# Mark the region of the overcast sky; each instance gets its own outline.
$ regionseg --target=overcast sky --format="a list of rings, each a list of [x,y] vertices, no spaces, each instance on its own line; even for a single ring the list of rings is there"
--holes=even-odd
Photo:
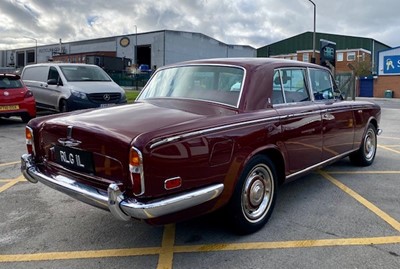
[[[38,45],[55,44],[61,39],[66,42],[129,34],[135,33],[136,24],[138,33],[161,30],[176,30],[202,33],[228,44],[249,45],[256,48],[308,31],[313,31],[313,5],[307,0],[146,0],[0,0],[0,49],[11,49],[34,46],[35,41],[24,36],[37,39]],[[378,1],[368,0],[313,0],[317,7],[317,32],[366,37],[372,38],[393,47],[400,46],[400,0],[382,0]]]

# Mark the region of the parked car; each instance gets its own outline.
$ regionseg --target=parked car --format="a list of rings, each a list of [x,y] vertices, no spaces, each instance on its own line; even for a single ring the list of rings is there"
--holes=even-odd
[[[227,211],[231,226],[240,233],[250,233],[258,230],[267,222],[273,210],[279,185],[348,156],[354,164],[365,166],[372,164],[376,154],[381,112],[379,105],[364,101],[345,101],[335,85],[328,69],[312,64],[295,61],[261,58],[217,59],[191,61],[159,68],[133,104],[117,107],[73,113],[60,116],[53,115],[30,121],[26,129],[27,153],[22,156],[22,173],[32,183],[40,182],[82,201],[110,211],[117,219],[128,220],[132,218],[144,220],[151,224],[160,224],[179,221],[223,208]]]
[[[56,63],[44,63],[25,66],[22,72],[21,76],[24,82],[33,93],[36,99],[37,107],[55,111],[64,112],[81,109],[112,106],[118,104],[127,103],[125,91],[112,80],[105,71],[96,65],[82,64]]]
[[[19,75],[9,74],[0,74],[0,117],[5,117],[16,116],[21,117],[22,121],[27,122],[32,118],[36,117],[36,113],[35,100],[31,91],[27,89],[27,88],[21,80]]]

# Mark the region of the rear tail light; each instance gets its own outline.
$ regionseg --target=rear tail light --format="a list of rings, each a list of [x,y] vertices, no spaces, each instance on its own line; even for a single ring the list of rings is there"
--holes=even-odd
[[[136,195],[141,195],[144,193],[145,189],[144,185],[143,164],[143,160],[142,155],[140,151],[134,147],[132,147],[130,151],[129,162],[129,167],[133,188],[133,193]]]
[[[35,154],[34,143],[33,135],[33,131],[30,127],[26,126],[25,130],[26,144],[28,153],[33,155]]]
[[[24,98],[28,98],[33,97],[33,93],[29,90],[28,90],[25,95]]]

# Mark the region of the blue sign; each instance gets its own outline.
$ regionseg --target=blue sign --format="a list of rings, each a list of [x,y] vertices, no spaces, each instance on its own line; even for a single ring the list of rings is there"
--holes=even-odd
[[[400,55],[394,55],[390,56],[384,56],[383,71],[384,74],[400,74]]]

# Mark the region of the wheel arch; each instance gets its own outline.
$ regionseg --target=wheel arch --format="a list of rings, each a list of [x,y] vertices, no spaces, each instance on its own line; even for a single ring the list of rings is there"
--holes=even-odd
[[[249,154],[246,159],[242,166],[241,171],[245,168],[247,164],[251,159],[253,157],[257,155],[263,155],[267,157],[274,163],[277,173],[278,178],[278,182],[280,185],[284,183],[285,179],[285,159],[282,153],[278,148],[276,145],[271,145],[267,147],[265,147]]]

